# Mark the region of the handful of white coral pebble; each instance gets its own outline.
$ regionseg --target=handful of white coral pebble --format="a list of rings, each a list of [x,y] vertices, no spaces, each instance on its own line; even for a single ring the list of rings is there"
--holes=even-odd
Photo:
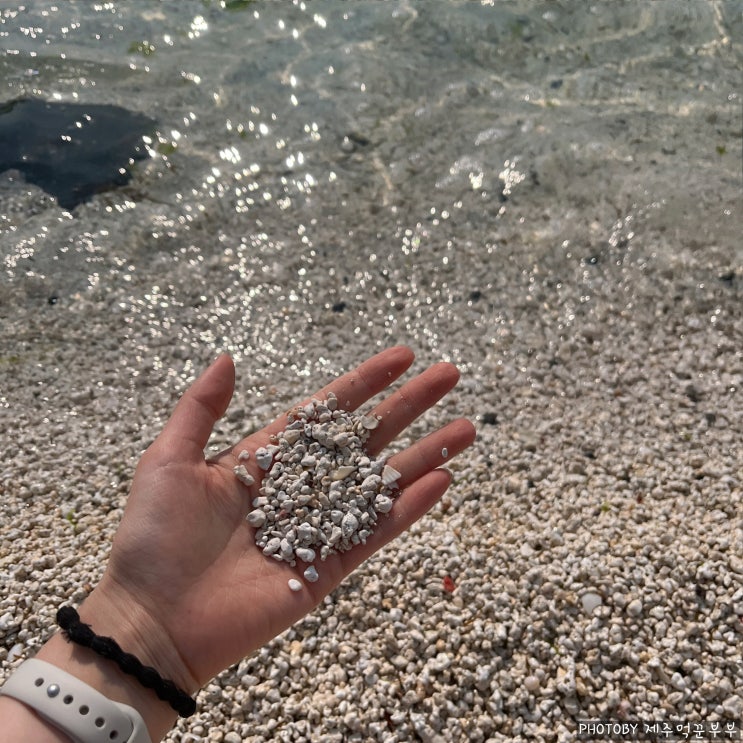
[[[266,472],[252,510],[247,517],[248,523],[256,528],[255,542],[265,555],[295,566],[297,558],[308,565],[303,574],[307,581],[314,582],[320,577],[313,563],[317,557],[322,561],[335,552],[346,551],[363,542],[372,534],[380,513],[388,513],[392,508],[401,474],[387,463],[385,458],[372,459],[365,453],[364,446],[372,430],[378,427],[379,419],[372,415],[358,415],[339,409],[336,396],[331,392],[325,400],[312,399],[308,404],[293,409],[288,415],[289,423],[270,446],[258,448],[255,453],[257,465]],[[301,590],[301,583],[293,579],[288,582],[293,590]],[[244,475],[237,466],[236,475],[245,483]]]

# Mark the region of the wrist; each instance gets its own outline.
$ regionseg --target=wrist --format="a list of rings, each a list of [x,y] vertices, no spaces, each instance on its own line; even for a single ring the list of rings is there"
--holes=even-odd
[[[29,738],[35,741],[57,741],[67,736],[74,741],[84,741],[88,743],[100,743],[117,740],[123,743],[152,743],[146,724],[141,715],[133,707],[113,701],[75,676],[50,663],[34,658],[23,662],[11,675],[0,690],[2,698],[21,703],[2,719],[16,729],[10,741]],[[28,716],[27,711],[33,713],[33,718]],[[26,736],[19,735],[25,730]]]
[[[190,693],[196,689],[196,685],[181,662],[175,649],[163,629],[135,601],[128,601],[123,593],[114,591],[104,580],[79,608],[80,620],[89,625],[96,635],[113,638],[125,652],[133,654],[142,664],[155,668],[162,677],[169,679]],[[176,713],[167,702],[162,701],[153,690],[145,687],[133,676],[123,672],[115,662],[103,657],[90,649],[68,641],[62,633],[56,633],[39,651],[37,658],[48,662],[76,677],[110,699],[131,706],[141,714],[153,740],[160,739],[172,726],[176,718]]]
[[[97,655],[88,649],[68,644],[61,634],[56,634],[43,646],[36,657],[49,663],[67,672],[113,701],[125,704],[135,709],[142,717],[153,740],[159,740],[174,724],[177,714],[165,703],[159,700],[153,692],[138,685],[136,680],[125,675],[111,662]]]
[[[29,740],[35,743],[70,743],[71,738],[54,725],[45,720],[29,707],[23,703],[9,696],[0,696],[0,718],[3,722],[0,732],[0,743],[16,743],[21,740]]]
[[[163,679],[168,679],[189,694],[195,693],[200,686],[193,676],[164,625],[157,620],[153,613],[105,573],[103,579],[78,609],[81,622],[88,624],[97,636],[113,638],[124,651],[133,655],[145,665],[154,668]]]

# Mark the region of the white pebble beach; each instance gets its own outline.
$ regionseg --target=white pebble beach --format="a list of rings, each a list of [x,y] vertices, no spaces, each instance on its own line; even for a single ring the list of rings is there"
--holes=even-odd
[[[220,351],[233,354],[238,375],[235,395],[208,448],[219,452],[387,345],[408,344],[417,354],[410,376],[443,359],[460,368],[460,384],[393,444],[390,454],[458,416],[470,417],[479,433],[472,449],[448,463],[454,481],[442,501],[411,530],[363,565],[306,618],[208,684],[198,695],[198,712],[172,729],[168,742],[447,743],[574,740],[578,720],[743,721],[743,273],[740,128],[739,67],[710,19],[708,54],[690,52],[661,78],[647,58],[628,71],[619,55],[589,74],[563,49],[550,47],[564,83],[535,67],[508,85],[471,71],[488,61],[486,46],[472,45],[479,64],[456,76],[433,99],[424,85],[408,90],[409,105],[374,114],[350,95],[338,132],[324,133],[341,114],[329,111],[318,143],[303,140],[312,172],[334,172],[305,191],[288,185],[274,144],[257,138],[243,157],[261,163],[260,187],[274,196],[242,210],[229,162],[210,182],[209,136],[183,142],[170,163],[140,169],[131,192],[99,195],[68,216],[36,188],[1,174],[0,377],[0,683],[51,634],[58,605],[82,602],[100,577],[140,455],[160,430],[179,395]],[[364,71],[376,107],[385,106],[385,87],[404,83]],[[273,137],[302,139],[280,116]],[[521,101],[496,116],[499,99],[508,94]],[[583,105],[588,90],[601,103],[589,113]],[[650,105],[632,99],[640,84]],[[742,28],[723,13],[722,28]]]

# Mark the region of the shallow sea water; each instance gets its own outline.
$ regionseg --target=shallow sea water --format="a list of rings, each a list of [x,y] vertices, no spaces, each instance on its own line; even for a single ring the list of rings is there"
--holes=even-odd
[[[136,165],[130,183],[67,212],[15,172],[0,173],[0,414],[8,460],[0,476],[2,521],[36,524],[23,551],[54,550],[78,571],[57,585],[53,562],[8,583],[29,628],[0,635],[0,662],[17,641],[33,647],[51,623],[50,595],[79,600],[102,565],[138,455],[156,434],[180,391],[220,350],[235,356],[238,378],[234,404],[213,438],[218,449],[384,346],[406,342],[417,352],[416,371],[443,358],[463,370],[459,389],[411,429],[412,438],[456,415],[471,416],[480,434],[470,457],[452,462],[456,482],[443,506],[335,593],[289,640],[317,635],[317,653],[303,651],[302,662],[321,664],[289,675],[298,687],[277,713],[258,697],[244,726],[257,741],[292,738],[293,720],[316,679],[307,708],[324,711],[338,665],[322,666],[321,654],[337,640],[325,626],[328,616],[383,667],[389,659],[357,612],[358,605],[403,640],[402,623],[441,621],[443,648],[454,633],[446,622],[461,615],[472,655],[489,659],[499,610],[524,630],[501,655],[503,678],[475,694],[465,712],[440,712],[445,740],[516,740],[519,718],[529,739],[552,740],[571,712],[559,702],[542,732],[529,698],[504,686],[536,658],[540,631],[517,589],[527,571],[535,585],[564,569],[566,592],[599,591],[610,609],[608,574],[641,552],[650,566],[668,557],[683,572],[715,560],[720,595],[732,606],[741,559],[704,548],[716,537],[740,545],[740,389],[743,379],[741,88],[743,1],[569,2],[244,2],[209,0],[90,2],[28,0],[0,8],[2,101],[25,96],[123,106],[159,120],[149,159]],[[267,683],[271,661],[292,656],[280,639],[205,692],[205,725],[223,726],[243,673]],[[743,682],[739,637],[702,661],[736,690]],[[309,740],[357,740],[336,709],[319,716]],[[570,602],[555,607],[555,644],[581,623]],[[644,698],[619,671],[607,684],[642,709]],[[442,569],[455,575],[459,608],[440,599]],[[604,687],[580,700],[586,716],[606,713]],[[414,736],[399,699],[389,709],[402,720],[379,733]],[[456,695],[462,667],[441,672],[443,694]],[[18,542],[0,550],[2,576],[11,575]],[[368,691],[348,693],[348,709],[365,715]],[[628,595],[646,580],[639,568],[617,590]],[[487,712],[490,732],[477,737],[467,725]],[[683,617],[672,588],[663,596],[669,617]],[[722,692],[693,708],[705,717],[725,698]],[[575,651],[588,685],[596,666]],[[662,654],[651,629],[637,641]],[[500,685],[504,690],[500,711],[488,706]],[[187,722],[172,738],[192,742]],[[558,677],[545,650],[545,678]],[[436,717],[423,700],[414,710]],[[550,541],[559,529],[566,544]]]
[[[687,266],[700,282],[735,268],[740,219],[740,55],[733,41],[741,36],[741,2],[493,3],[231,3],[188,0],[176,3],[24,3],[2,10],[0,75],[8,98],[35,94],[49,99],[122,105],[158,118],[160,126],[151,161],[137,169],[130,188],[102,195],[70,215],[12,173],[1,175],[3,303],[69,302],[70,296],[91,290],[118,296],[133,312],[146,310],[177,327],[177,317],[160,309],[198,305],[200,315],[224,316],[207,339],[209,345],[286,363],[299,328],[326,320],[334,307],[345,307],[341,320],[373,345],[405,340],[445,357],[466,361],[445,331],[445,317],[479,296],[498,304],[498,287],[507,263],[516,261],[525,291],[548,275],[604,261]],[[174,334],[186,353],[197,352],[205,337],[181,327]],[[636,240],[642,230],[652,230],[654,240]]]

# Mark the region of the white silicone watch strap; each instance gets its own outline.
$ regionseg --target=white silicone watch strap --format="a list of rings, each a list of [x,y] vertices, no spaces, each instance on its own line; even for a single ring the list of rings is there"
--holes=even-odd
[[[53,665],[36,659],[30,659],[21,664],[0,689],[0,693],[14,698],[32,708],[43,718],[68,735],[77,743],[151,743],[148,731],[140,714],[132,707],[113,701],[83,682]]]

